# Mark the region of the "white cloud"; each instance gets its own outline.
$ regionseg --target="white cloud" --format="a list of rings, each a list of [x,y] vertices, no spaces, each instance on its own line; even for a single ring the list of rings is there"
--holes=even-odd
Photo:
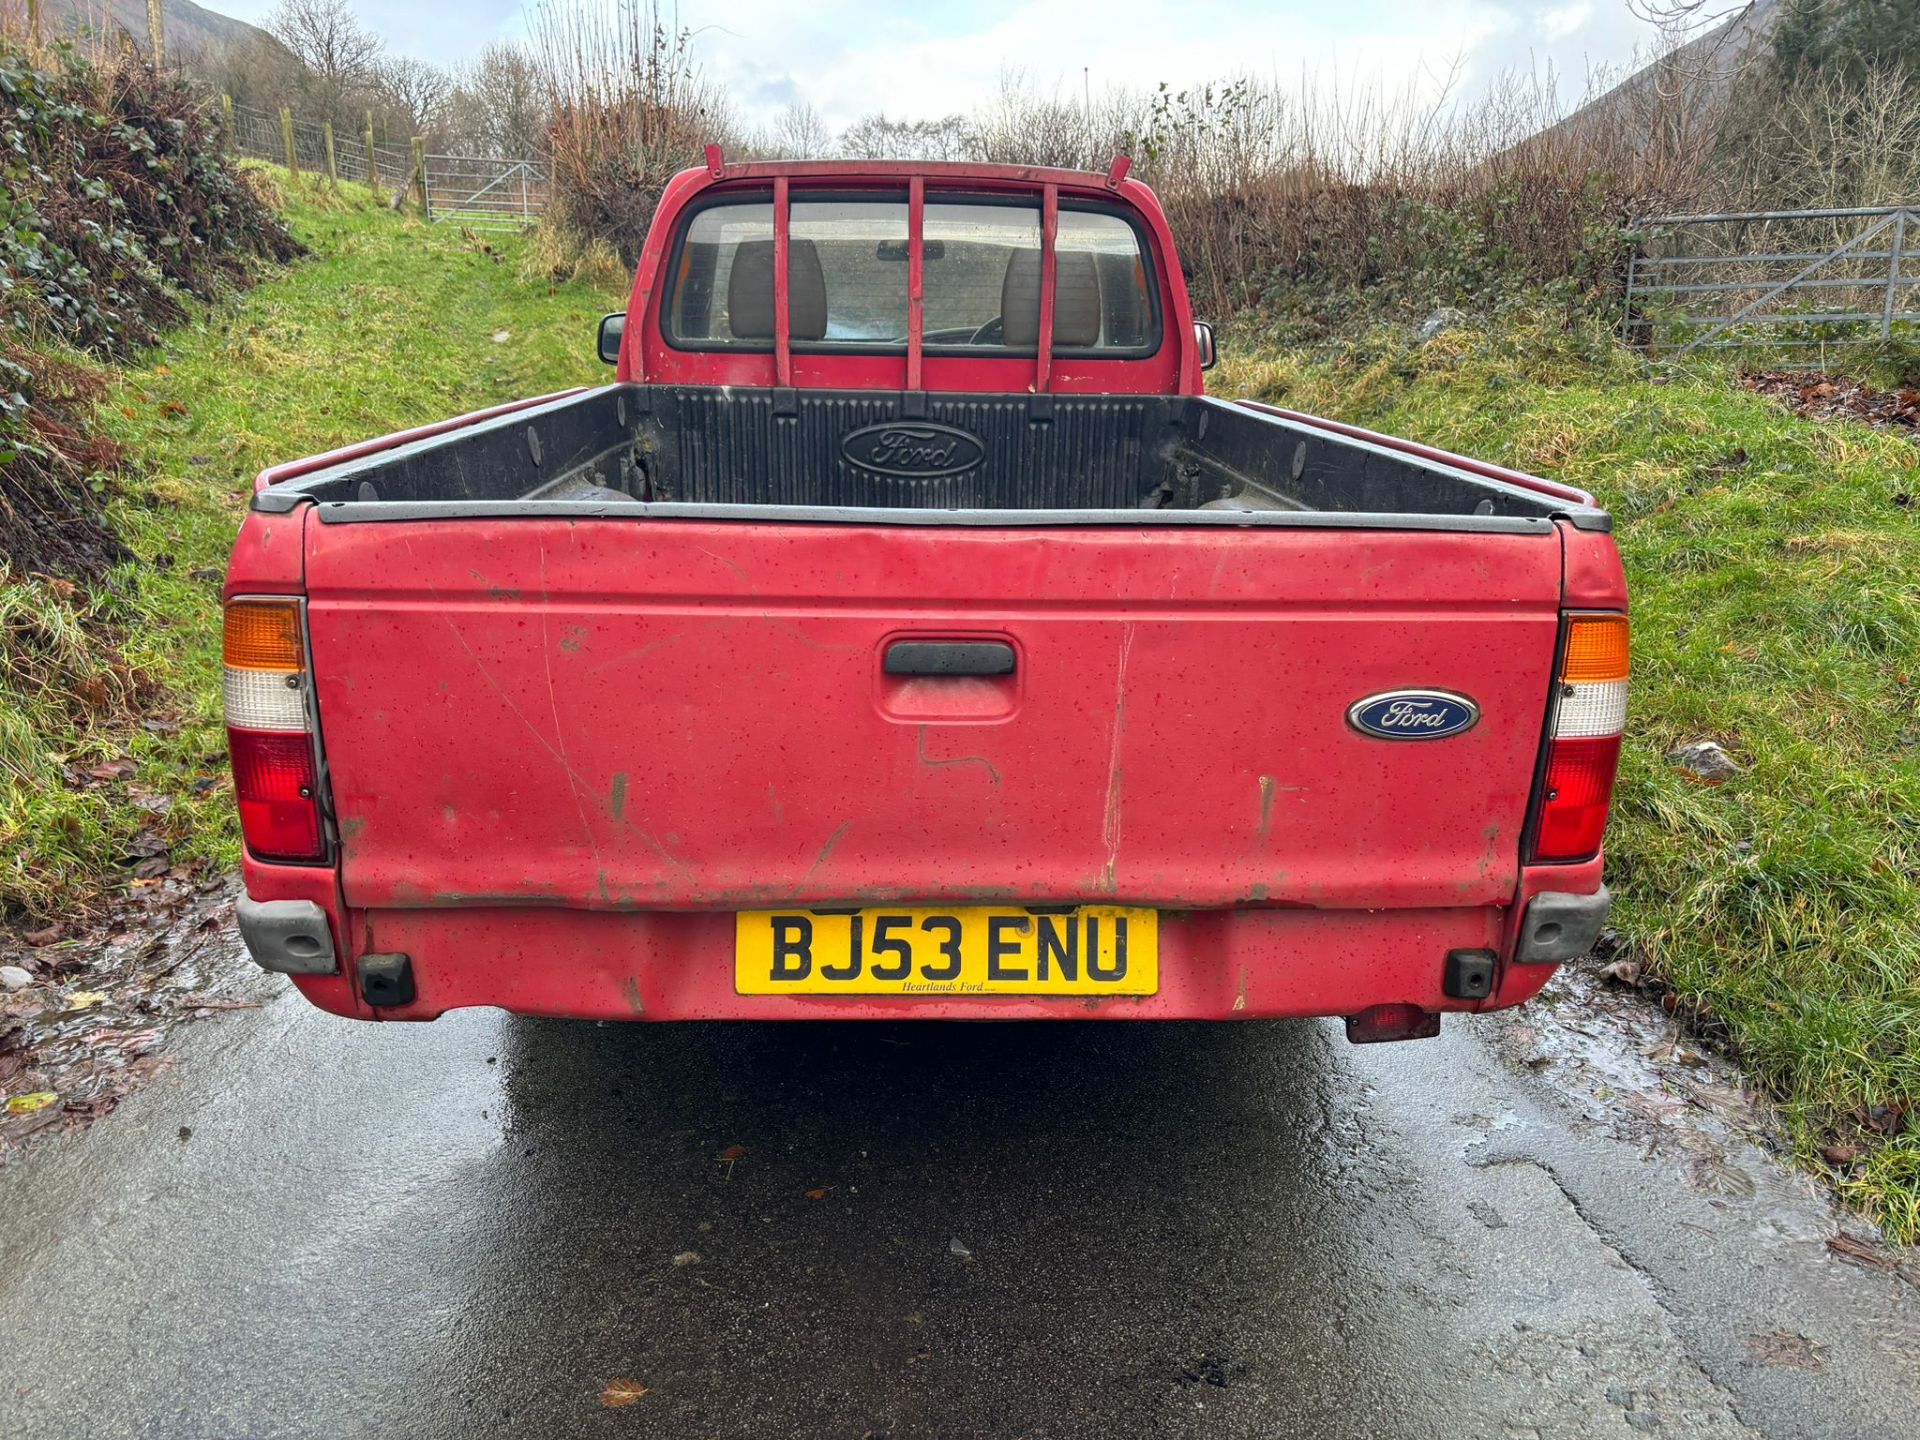
[[[970,109],[992,95],[1005,71],[1019,70],[1037,87],[1070,96],[1119,88],[1148,91],[1163,82],[1175,88],[1248,73],[1291,85],[1308,75],[1317,87],[1438,90],[1450,77],[1476,89],[1502,70],[1552,68],[1577,88],[1590,67],[1623,65],[1653,37],[1622,0],[1358,0],[1335,5],[1264,0],[1105,0],[919,0],[904,6],[894,0],[682,0],[677,9],[667,0],[666,16],[695,32],[695,53],[706,72],[728,88],[743,119],[766,123],[792,100],[811,102],[835,128],[876,109],[900,118],[929,118]],[[443,63],[463,61],[497,36],[524,33],[523,0],[358,0],[361,17],[399,51]],[[221,9],[259,23],[275,0],[215,0]]]

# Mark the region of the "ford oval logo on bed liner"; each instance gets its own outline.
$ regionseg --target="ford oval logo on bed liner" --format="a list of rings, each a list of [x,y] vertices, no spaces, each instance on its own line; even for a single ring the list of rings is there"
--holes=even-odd
[[[960,474],[981,464],[985,447],[975,435],[956,427],[918,420],[877,423],[848,433],[841,441],[841,452],[850,463],[877,474],[906,478],[931,478]]]
[[[1363,733],[1387,740],[1422,740],[1446,738],[1468,731],[1479,719],[1479,707],[1465,696],[1445,691],[1408,689],[1374,695],[1355,702],[1348,710],[1349,724]]]

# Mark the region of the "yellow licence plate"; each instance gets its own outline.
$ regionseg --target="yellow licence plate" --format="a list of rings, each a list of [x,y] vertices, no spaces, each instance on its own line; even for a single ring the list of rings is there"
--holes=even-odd
[[[741,912],[736,923],[736,993],[759,995],[1152,995],[1158,986],[1158,913],[1152,909],[1086,904],[1072,909],[1032,910],[1020,907],[809,909]]]

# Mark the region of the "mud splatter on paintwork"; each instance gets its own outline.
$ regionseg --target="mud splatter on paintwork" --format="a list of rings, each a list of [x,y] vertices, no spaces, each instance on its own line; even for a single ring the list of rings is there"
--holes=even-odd
[[[926,725],[916,727],[916,750],[919,763],[928,768],[975,765],[985,769],[993,785],[997,788],[1001,781],[1000,772],[985,756],[976,755],[942,758],[931,757],[926,752]]]

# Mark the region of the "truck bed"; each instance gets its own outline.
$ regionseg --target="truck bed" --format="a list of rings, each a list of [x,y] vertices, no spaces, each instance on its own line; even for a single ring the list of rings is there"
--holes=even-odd
[[[1606,529],[1607,517],[1577,492],[1360,432],[1206,397],[928,394],[618,384],[588,390],[327,465],[259,492],[255,509],[283,512],[311,499],[325,523],[515,514],[850,521],[924,524],[1251,524],[1538,532],[1558,517],[1584,529]]]

